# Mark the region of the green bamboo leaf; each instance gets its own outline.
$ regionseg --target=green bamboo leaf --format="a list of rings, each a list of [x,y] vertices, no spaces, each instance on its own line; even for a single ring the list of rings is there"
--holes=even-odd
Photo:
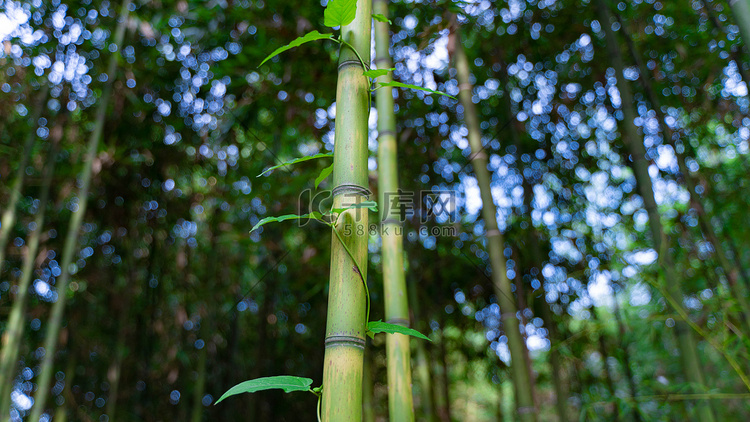
[[[321,153],[315,155],[302,157],[291,160],[275,166],[271,167],[267,169],[256,177],[260,177],[275,169],[294,164],[314,159],[321,158],[333,157],[333,154],[327,153]]]
[[[394,81],[390,82],[386,82],[378,84],[381,86],[386,86],[412,89],[424,91],[429,93],[441,95],[449,97],[453,99],[457,99],[456,98],[446,93],[425,88],[414,85],[401,83],[399,82]]]
[[[279,54],[285,51],[299,46],[305,43],[318,40],[325,39],[329,39],[335,41],[332,34],[322,34],[315,30],[308,33],[301,37],[297,38],[288,44],[284,46],[278,48],[274,51],[262,61],[258,67],[261,67],[265,62]]]
[[[381,321],[372,321],[367,323],[367,334],[372,338],[375,334],[383,332],[386,333],[397,333],[411,336],[430,341],[432,340],[418,331],[413,329],[398,325],[386,323]]]
[[[235,395],[243,393],[252,393],[265,390],[274,389],[281,389],[287,393],[295,391],[309,391],[313,380],[308,378],[293,376],[273,376],[250,380],[237,384],[226,392],[216,401],[215,405],[222,401],[226,398]]]
[[[381,14],[374,14],[372,15],[373,19],[374,19],[378,21],[390,24],[392,24],[391,20],[388,19],[388,18]]]
[[[356,13],[356,6],[357,0],[329,0],[328,4],[324,12],[324,25],[329,27],[344,26],[349,24],[355,19]]]
[[[315,188],[317,189],[320,183],[328,177],[333,171],[333,164],[329,165],[331,166],[324,168],[319,175],[315,180]]]
[[[267,217],[260,220],[250,231],[251,232],[264,225],[268,223],[275,222],[281,222],[289,220],[297,220],[301,219],[310,218],[322,221],[322,214],[318,212],[312,212],[312,213],[301,215],[292,214],[275,217]]]
[[[368,77],[373,78],[377,78],[377,77],[386,75],[389,71],[391,71],[395,70],[395,68],[391,68],[389,69],[374,69],[366,71],[363,74]]]
[[[373,212],[378,212],[377,202],[373,201],[363,201],[363,202],[351,205],[347,207],[341,208],[336,208],[332,209],[332,212],[341,213],[347,210],[352,209],[366,208]]]

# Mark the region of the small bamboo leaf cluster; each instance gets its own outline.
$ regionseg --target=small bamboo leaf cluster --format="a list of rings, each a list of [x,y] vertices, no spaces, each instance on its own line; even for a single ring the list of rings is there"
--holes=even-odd
[[[331,0],[326,8],[324,12],[324,25],[332,28],[347,25],[353,21],[356,13],[356,4],[357,0]],[[324,34],[314,30],[306,34],[275,50],[264,59],[258,67],[260,67],[269,60],[286,51],[312,41],[325,40],[334,41],[351,49],[359,59],[364,69],[369,69],[369,65],[363,61],[358,51],[349,43],[340,36],[335,39],[333,34]],[[371,92],[383,87],[391,87],[417,90],[432,94],[442,95],[453,99],[457,98],[446,93],[410,84],[406,84],[395,81],[379,83],[377,88],[371,89]],[[367,70],[363,73],[366,77],[375,79],[380,76],[386,75],[390,71],[396,70],[394,67],[389,69],[381,69]],[[378,21],[391,23],[391,21],[381,14],[373,14],[372,18]],[[306,159],[318,158],[314,156]],[[319,184],[316,178],[316,187]],[[304,161],[304,159],[299,159],[299,161]],[[270,170],[277,167],[266,170],[266,172]],[[332,173],[332,169],[327,174]]]

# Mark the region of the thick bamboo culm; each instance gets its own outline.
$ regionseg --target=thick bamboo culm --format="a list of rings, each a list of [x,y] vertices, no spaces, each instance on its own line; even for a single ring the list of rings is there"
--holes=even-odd
[[[367,245],[369,236],[367,211],[362,209],[348,209],[338,217],[332,238],[331,249],[331,261],[323,378],[322,409],[322,420],[327,422],[358,421],[362,419],[362,389],[366,323],[366,293],[364,284],[368,259]],[[369,87],[360,58],[368,65],[370,59],[372,8],[369,0],[359,0],[357,4],[356,17],[350,24],[341,28],[342,38],[355,48],[356,52],[343,44],[340,51],[337,84],[333,183],[333,208],[345,208],[354,202],[366,199],[368,195],[368,141]],[[341,244],[340,235],[349,251]],[[353,262],[349,250],[357,262]]]

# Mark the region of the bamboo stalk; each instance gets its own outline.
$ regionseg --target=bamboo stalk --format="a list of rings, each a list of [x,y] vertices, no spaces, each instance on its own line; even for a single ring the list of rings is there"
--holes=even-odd
[[[362,386],[366,323],[366,299],[368,225],[367,210],[349,209],[338,217],[332,238],[331,251],[331,263],[323,376],[322,417],[325,422],[362,420]],[[336,100],[336,113],[333,180],[333,208],[344,208],[367,197],[368,175],[368,141],[369,88],[359,56],[366,65],[370,61],[371,20],[371,1],[358,1],[355,20],[341,29],[342,38],[357,51],[342,45],[340,53]]]
[[[95,127],[89,139],[81,179],[81,184],[76,195],[79,199],[78,209],[72,213],[64,245],[61,265],[62,273],[58,279],[56,285],[58,296],[57,300],[54,304],[45,335],[44,349],[45,353],[41,367],[36,396],[30,420],[38,421],[45,409],[46,401],[50,387],[50,381],[54,371],[53,364],[58,336],[62,322],[62,318],[67,298],[67,289],[71,274],[69,270],[72,262],[78,239],[79,231],[86,211],[88,194],[92,176],[92,167],[102,135],[107,109],[112,92],[113,82],[116,76],[115,72],[117,67],[117,54],[113,53],[110,57],[107,73],[108,79],[101,96],[97,110]],[[129,9],[130,0],[124,0],[120,14],[120,19],[114,37],[114,44],[119,49],[123,41]]]
[[[438,364],[440,367],[440,375],[438,385],[442,399],[442,405],[440,409],[440,417],[443,422],[449,422],[452,420],[451,411],[450,376],[445,333],[445,320],[443,317],[440,326],[440,335],[438,351],[439,355],[438,360]]]
[[[608,54],[617,78],[617,87],[620,93],[623,116],[623,120],[618,123],[623,141],[632,158],[632,166],[638,188],[648,215],[650,229],[660,265],[665,275],[665,293],[671,297],[670,303],[681,308],[681,295],[679,283],[671,257],[668,251],[668,240],[661,224],[645,154],[645,148],[635,125],[635,112],[633,96],[628,82],[623,76],[624,66],[615,35],[611,28],[609,11],[606,0],[598,0],[596,7],[602,27],[605,33]],[[683,318],[677,318],[675,328],[680,348],[683,370],[688,381],[693,384],[693,388],[705,385],[700,361],[696,352],[696,343],[692,332]],[[710,422],[715,421],[714,411],[706,400],[701,400],[696,403],[698,412],[702,421]],[[680,308],[677,313],[685,314],[684,309]]]
[[[613,404],[612,416],[607,419],[614,421],[620,421],[620,412],[619,403],[617,402],[616,389],[613,373],[607,361],[610,355],[608,352],[608,343],[605,338],[606,332],[602,323],[602,328],[598,334],[598,342],[599,352],[602,359],[604,380],[609,394],[609,403]],[[592,311],[593,321],[601,324],[602,321],[598,314],[599,313],[595,306],[593,306]]]
[[[742,310],[742,320],[745,326],[745,331],[750,332],[750,304],[747,299],[747,292],[746,288],[750,283],[742,270],[742,263],[735,257],[734,263],[730,262],[711,222],[715,217],[708,212],[696,190],[696,183],[685,161],[685,154],[678,149],[675,142],[679,135],[666,122],[666,117],[661,107],[661,102],[647,76],[647,70],[635,45],[622,20],[618,15],[618,21],[632,57],[641,74],[640,80],[649,101],[656,114],[658,124],[660,128],[665,142],[673,147],[680,172],[682,176],[682,180],[688,192],[690,204],[696,211],[701,229],[709,242],[713,245],[717,260],[727,278],[733,296]],[[740,283],[739,278],[743,278],[743,283]]]
[[[631,341],[627,338],[625,325],[621,316],[621,312],[616,291],[613,295],[614,307],[614,314],[617,321],[620,345],[619,352],[627,381],[630,395],[630,398],[634,399],[637,395],[637,387],[635,378],[632,369],[628,350]],[[642,420],[638,402],[633,402],[632,405],[632,412],[631,412],[634,422],[641,422]]]
[[[113,360],[110,364],[107,376],[110,387],[108,397],[106,409],[106,413],[108,417],[108,422],[113,422],[117,420],[116,414],[119,389],[122,373],[122,365],[124,358],[126,344],[125,343],[125,322],[123,316],[121,318],[120,327],[118,331],[118,336],[115,348],[115,355]]]
[[[507,274],[505,258],[503,254],[504,242],[502,234],[498,229],[496,208],[491,193],[491,175],[487,169],[488,159],[481,142],[481,133],[477,114],[472,99],[472,88],[468,61],[465,54],[458,29],[456,29],[454,45],[454,65],[456,69],[459,86],[459,98],[464,109],[464,119],[469,132],[468,136],[471,149],[471,161],[478,184],[482,201],[482,214],[485,224],[485,234],[492,272],[493,287],[502,313],[501,317],[508,341],[512,361],[511,368],[516,395],[516,410],[522,422],[537,421],[537,409],[535,405],[531,376],[525,363],[526,346],[519,330],[519,322],[516,316],[518,311]]]
[[[199,356],[197,371],[197,380],[194,386],[193,404],[191,414],[191,422],[201,422],[203,419],[204,407],[202,403],[202,399],[205,391],[206,371],[207,351],[208,345],[204,343],[204,347],[198,352]]]
[[[542,315],[545,325],[548,330],[548,337],[552,346],[549,357],[552,370],[551,376],[555,393],[556,402],[555,403],[559,422],[568,422],[567,400],[567,396],[562,378],[561,361],[559,348],[555,347],[558,342],[560,337],[557,329],[557,325],[555,321],[549,304],[546,302],[538,304],[542,311]]]
[[[435,403],[433,386],[430,365],[425,348],[424,342],[414,342],[416,353],[414,367],[414,372],[418,381],[422,413],[420,420],[428,422],[434,422],[436,417],[437,411]],[[414,279],[413,278],[407,283],[412,325],[420,332],[426,333],[427,329],[426,325],[420,317],[418,296]]]
[[[39,247],[41,234],[43,229],[50,187],[56,162],[58,146],[60,139],[53,139],[45,166],[38,209],[34,220],[35,228],[28,241],[26,255],[24,259],[21,278],[18,287],[18,293],[12,306],[6,329],[2,338],[3,347],[0,356],[0,404],[0,415],[7,415],[10,407],[10,391],[13,385],[12,381],[14,377],[26,320],[25,311],[28,294],[34,272],[35,260]],[[59,135],[61,138],[63,130],[59,130]]]
[[[408,302],[406,285],[404,275],[402,230],[397,209],[391,205],[399,190],[397,164],[396,124],[394,108],[393,88],[385,87],[377,90],[378,130],[378,184],[381,224],[383,284],[385,301],[385,318],[387,323],[409,326]],[[388,395],[389,416],[391,421],[414,421],[409,337],[401,334],[388,334],[386,338]],[[388,22],[374,21],[377,58],[375,62],[380,69],[388,69],[393,67],[389,52],[390,40],[390,31]],[[388,17],[388,0],[373,0],[373,13]],[[384,82],[392,82],[392,76],[390,72],[377,80]]]
[[[750,0],[729,0],[730,9],[739,28],[742,39],[745,45],[750,45]],[[741,72],[741,69],[743,64],[738,57],[737,65]]]
[[[6,205],[0,220],[0,274],[2,271],[6,247],[16,221],[16,212],[21,193],[25,181],[26,169],[34,144],[36,131],[36,126],[45,104],[49,89],[45,82],[38,95],[38,101],[33,111],[30,121],[30,127],[25,140],[18,169],[16,171],[15,179],[11,188],[10,197]]]

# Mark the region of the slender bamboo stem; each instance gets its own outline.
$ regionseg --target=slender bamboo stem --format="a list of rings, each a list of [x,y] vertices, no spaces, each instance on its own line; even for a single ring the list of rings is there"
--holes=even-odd
[[[522,422],[537,421],[537,410],[535,404],[531,376],[525,363],[526,346],[519,329],[518,312],[509,280],[507,276],[505,257],[503,253],[504,243],[502,234],[498,228],[496,208],[491,193],[491,175],[487,169],[488,159],[482,143],[478,117],[472,99],[472,88],[468,61],[465,54],[458,29],[456,29],[454,46],[455,50],[453,58],[459,85],[459,98],[464,110],[464,118],[469,133],[468,137],[471,148],[471,161],[478,184],[482,201],[482,213],[485,224],[485,234],[492,272],[493,287],[502,313],[501,317],[510,348],[512,377],[516,393],[516,410]]]
[[[49,192],[57,156],[58,145],[60,138],[53,140],[45,166],[39,204],[34,222],[35,227],[27,243],[27,250],[24,259],[22,273],[18,288],[18,293],[12,306],[7,326],[2,338],[3,347],[0,356],[0,404],[0,415],[7,415],[10,407],[10,392],[15,371],[25,324],[25,309],[30,286],[33,278],[36,257],[39,247],[41,234],[43,230],[46,208],[49,196]],[[58,132],[62,136],[62,127]]]
[[[113,360],[110,365],[108,372],[108,380],[110,385],[106,409],[106,413],[108,417],[108,422],[113,422],[117,420],[116,414],[120,382],[122,375],[122,365],[124,357],[126,344],[125,343],[125,320],[121,319],[117,342],[115,348],[115,355]],[[123,310],[123,318],[125,313]]]
[[[322,417],[325,422],[362,420],[362,383],[366,325],[365,316],[367,299],[363,282],[367,280],[367,247],[368,237],[367,210],[349,209],[338,218],[331,244],[331,261],[323,378]],[[348,46],[341,47],[338,71],[333,183],[333,208],[345,208],[368,196],[368,147],[369,81],[364,75],[362,61],[369,63],[370,57],[372,6],[370,1],[362,0],[357,3],[356,17],[352,23],[341,28],[342,38],[357,50],[358,55]]]
[[[628,349],[631,341],[627,338],[626,327],[621,316],[621,312],[616,291],[613,296],[615,317],[618,325],[618,329],[620,345],[619,352],[624,370],[627,379],[630,397],[634,399],[637,395],[637,384],[632,369]],[[634,422],[641,422],[642,419],[639,407],[637,402],[633,402],[632,407],[632,416]]]
[[[202,403],[203,396],[205,391],[206,371],[207,352],[208,346],[206,344],[199,352],[199,357],[197,371],[197,379],[194,386],[193,405],[191,413],[191,422],[201,422],[203,419],[204,407]]]
[[[406,285],[404,275],[402,230],[397,209],[391,205],[399,190],[397,164],[396,122],[394,109],[393,88],[385,87],[377,90],[378,130],[378,177],[381,224],[383,284],[385,301],[385,318],[387,323],[409,326],[408,302]],[[391,421],[414,421],[409,336],[398,334],[388,334],[386,339],[388,395],[389,416]],[[378,68],[387,69],[393,67],[389,52],[390,40],[390,31],[388,22],[374,21],[377,58],[374,60]],[[388,0],[373,0],[373,13],[388,17]],[[382,82],[392,82],[391,72],[377,79]]]
[[[443,317],[440,327],[439,356],[439,364],[441,368],[439,386],[441,391],[440,391],[443,401],[440,413],[441,420],[450,422],[452,420],[451,413],[450,375],[449,370],[450,366],[448,360],[445,331],[445,322]]]
[[[37,383],[38,388],[30,420],[38,421],[45,409],[46,401],[49,391],[58,336],[62,322],[62,318],[68,294],[67,289],[71,274],[70,268],[78,240],[79,231],[86,211],[88,194],[92,176],[92,167],[102,135],[107,109],[112,92],[112,87],[117,66],[117,54],[113,53],[110,57],[107,73],[108,78],[98,105],[94,130],[89,138],[83,170],[81,176],[81,184],[77,193],[79,200],[78,208],[72,213],[64,245],[61,267],[62,273],[56,284],[58,295],[57,300],[54,304],[45,335],[44,349],[45,353],[41,367],[39,379]],[[119,49],[123,41],[129,9],[130,0],[124,0],[120,13],[120,17],[114,38],[114,45]]]
[[[416,353],[414,367],[414,372],[418,381],[422,414],[420,420],[428,422],[434,422],[437,412],[435,404],[434,393],[431,371],[431,366],[425,348],[424,342],[414,342]],[[415,281],[412,277],[408,283],[408,296],[409,300],[412,324],[419,332],[427,333],[427,328],[420,317],[419,304]]]
[[[729,0],[729,4],[736,23],[738,25],[742,39],[745,45],[750,45],[750,0]],[[741,72],[743,64],[741,61],[737,61],[736,63]]]
[[[673,147],[683,182],[688,192],[691,205],[696,211],[701,229],[707,239],[713,246],[719,264],[727,278],[733,296],[741,309],[745,331],[750,333],[750,304],[747,299],[747,292],[746,288],[750,283],[745,277],[741,263],[735,256],[735,262],[731,263],[718,236],[711,223],[714,217],[704,207],[703,202],[696,190],[696,183],[686,163],[685,154],[677,147],[676,142],[680,133],[675,131],[666,123],[666,117],[661,107],[661,103],[652,84],[650,79],[646,76],[648,71],[623,21],[618,14],[618,21],[632,57],[638,67],[641,74],[640,80],[649,101],[654,111],[665,142]],[[740,283],[739,278],[743,278],[744,283]]]
[[[561,361],[559,348],[555,347],[550,349],[550,362],[552,369],[551,375],[556,399],[556,409],[559,422],[567,422],[568,418],[567,403],[567,396],[562,378]],[[545,301],[539,305],[542,311],[542,316],[545,322],[545,326],[548,330],[548,337],[552,345],[555,346],[559,340],[559,334],[557,328],[557,324],[554,320],[553,314],[548,303]]]
[[[687,315],[682,308],[679,283],[671,257],[668,251],[668,240],[661,224],[645,154],[645,148],[635,125],[635,110],[633,97],[628,81],[623,77],[624,65],[615,35],[611,28],[609,11],[606,0],[598,0],[596,6],[602,27],[605,33],[608,55],[617,76],[617,87],[620,93],[623,116],[623,120],[618,122],[623,140],[632,158],[631,166],[634,172],[637,186],[649,218],[649,224],[654,244],[654,248],[657,252],[660,265],[665,275],[664,291],[668,296],[668,301],[678,308],[678,313]],[[684,318],[676,320],[675,327],[685,376],[694,388],[705,385],[694,337]],[[716,420],[713,409],[706,400],[696,402],[698,412],[702,421],[711,422]]]
[[[598,334],[598,342],[599,352],[601,356],[604,371],[603,372],[605,384],[609,393],[609,403],[613,405],[613,412],[610,420],[616,421],[620,421],[620,410],[616,395],[616,388],[613,374],[608,362],[609,355],[608,348],[608,343],[605,338],[606,332],[602,324],[602,328]],[[600,319],[596,307],[592,307],[592,313],[595,322],[602,323],[601,317]]]
[[[11,188],[10,197],[5,206],[0,223],[0,274],[2,271],[6,247],[16,221],[16,212],[17,206],[25,180],[26,169],[34,144],[36,131],[35,129],[40,116],[45,105],[49,89],[45,83],[39,92],[37,103],[33,108],[33,113],[29,120],[30,126],[24,143],[20,161],[16,172],[15,179]]]

